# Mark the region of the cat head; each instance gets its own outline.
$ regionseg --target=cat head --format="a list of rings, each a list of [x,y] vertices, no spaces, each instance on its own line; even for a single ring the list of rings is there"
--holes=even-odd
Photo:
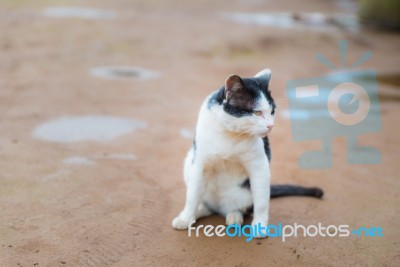
[[[231,132],[241,134],[264,137],[270,132],[274,125],[275,104],[273,99],[269,90],[269,84],[271,76],[271,72],[269,69],[265,69],[257,74],[254,78],[242,78],[237,75],[231,75],[226,79],[224,88],[221,91],[222,102],[220,103],[222,106],[222,111],[220,114],[219,119],[226,129]]]

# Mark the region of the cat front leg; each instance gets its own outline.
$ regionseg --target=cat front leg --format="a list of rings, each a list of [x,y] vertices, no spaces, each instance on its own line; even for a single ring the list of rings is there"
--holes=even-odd
[[[190,225],[194,223],[196,219],[196,212],[198,208],[203,194],[205,189],[205,182],[203,178],[203,169],[201,166],[191,165],[187,172],[184,174],[189,177],[185,177],[186,185],[186,200],[184,208],[176,218],[172,222],[173,228],[182,230],[187,229]]]
[[[259,238],[266,237],[266,228],[268,224],[269,214],[270,188],[270,172],[268,159],[264,153],[259,153],[255,157],[247,158],[245,165],[250,177],[251,190],[254,209],[253,210],[253,218],[252,225],[253,229],[259,229],[255,233],[255,237]]]

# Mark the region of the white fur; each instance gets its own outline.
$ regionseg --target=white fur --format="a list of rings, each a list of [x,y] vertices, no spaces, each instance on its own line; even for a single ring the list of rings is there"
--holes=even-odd
[[[271,75],[271,70],[266,68],[267,69],[264,69],[259,72],[254,76],[257,77],[261,77],[263,76],[267,78],[268,79],[270,79]]]
[[[265,227],[268,223],[270,188],[270,175],[269,162],[265,153],[262,139],[271,129],[275,120],[271,112],[271,107],[264,95],[257,105],[257,110],[262,111],[262,115],[252,115],[239,118],[233,117],[222,110],[222,106],[215,105],[208,109],[209,96],[204,102],[200,110],[196,131],[196,151],[192,148],[185,159],[184,170],[184,178],[187,189],[185,206],[179,215],[173,220],[172,225],[175,229],[186,229],[200,217],[211,214],[210,207],[226,216],[226,224],[243,224],[243,214],[249,206],[254,205],[252,226],[259,223]],[[240,186],[245,177],[250,177],[251,191]],[[265,72],[257,75],[270,75],[270,72]],[[208,207],[203,206],[203,201],[207,203]]]

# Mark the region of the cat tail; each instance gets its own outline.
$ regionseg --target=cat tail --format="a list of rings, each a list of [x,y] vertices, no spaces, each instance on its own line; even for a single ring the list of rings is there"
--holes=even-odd
[[[286,185],[271,185],[271,193],[270,198],[274,198],[288,196],[307,196],[311,197],[322,198],[324,194],[323,190],[317,187],[304,187],[296,185],[290,185],[284,184]]]

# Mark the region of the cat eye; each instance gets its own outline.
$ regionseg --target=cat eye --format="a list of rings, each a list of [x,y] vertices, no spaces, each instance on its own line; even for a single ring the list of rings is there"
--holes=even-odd
[[[254,114],[258,116],[262,116],[263,115],[262,111],[254,111]]]

